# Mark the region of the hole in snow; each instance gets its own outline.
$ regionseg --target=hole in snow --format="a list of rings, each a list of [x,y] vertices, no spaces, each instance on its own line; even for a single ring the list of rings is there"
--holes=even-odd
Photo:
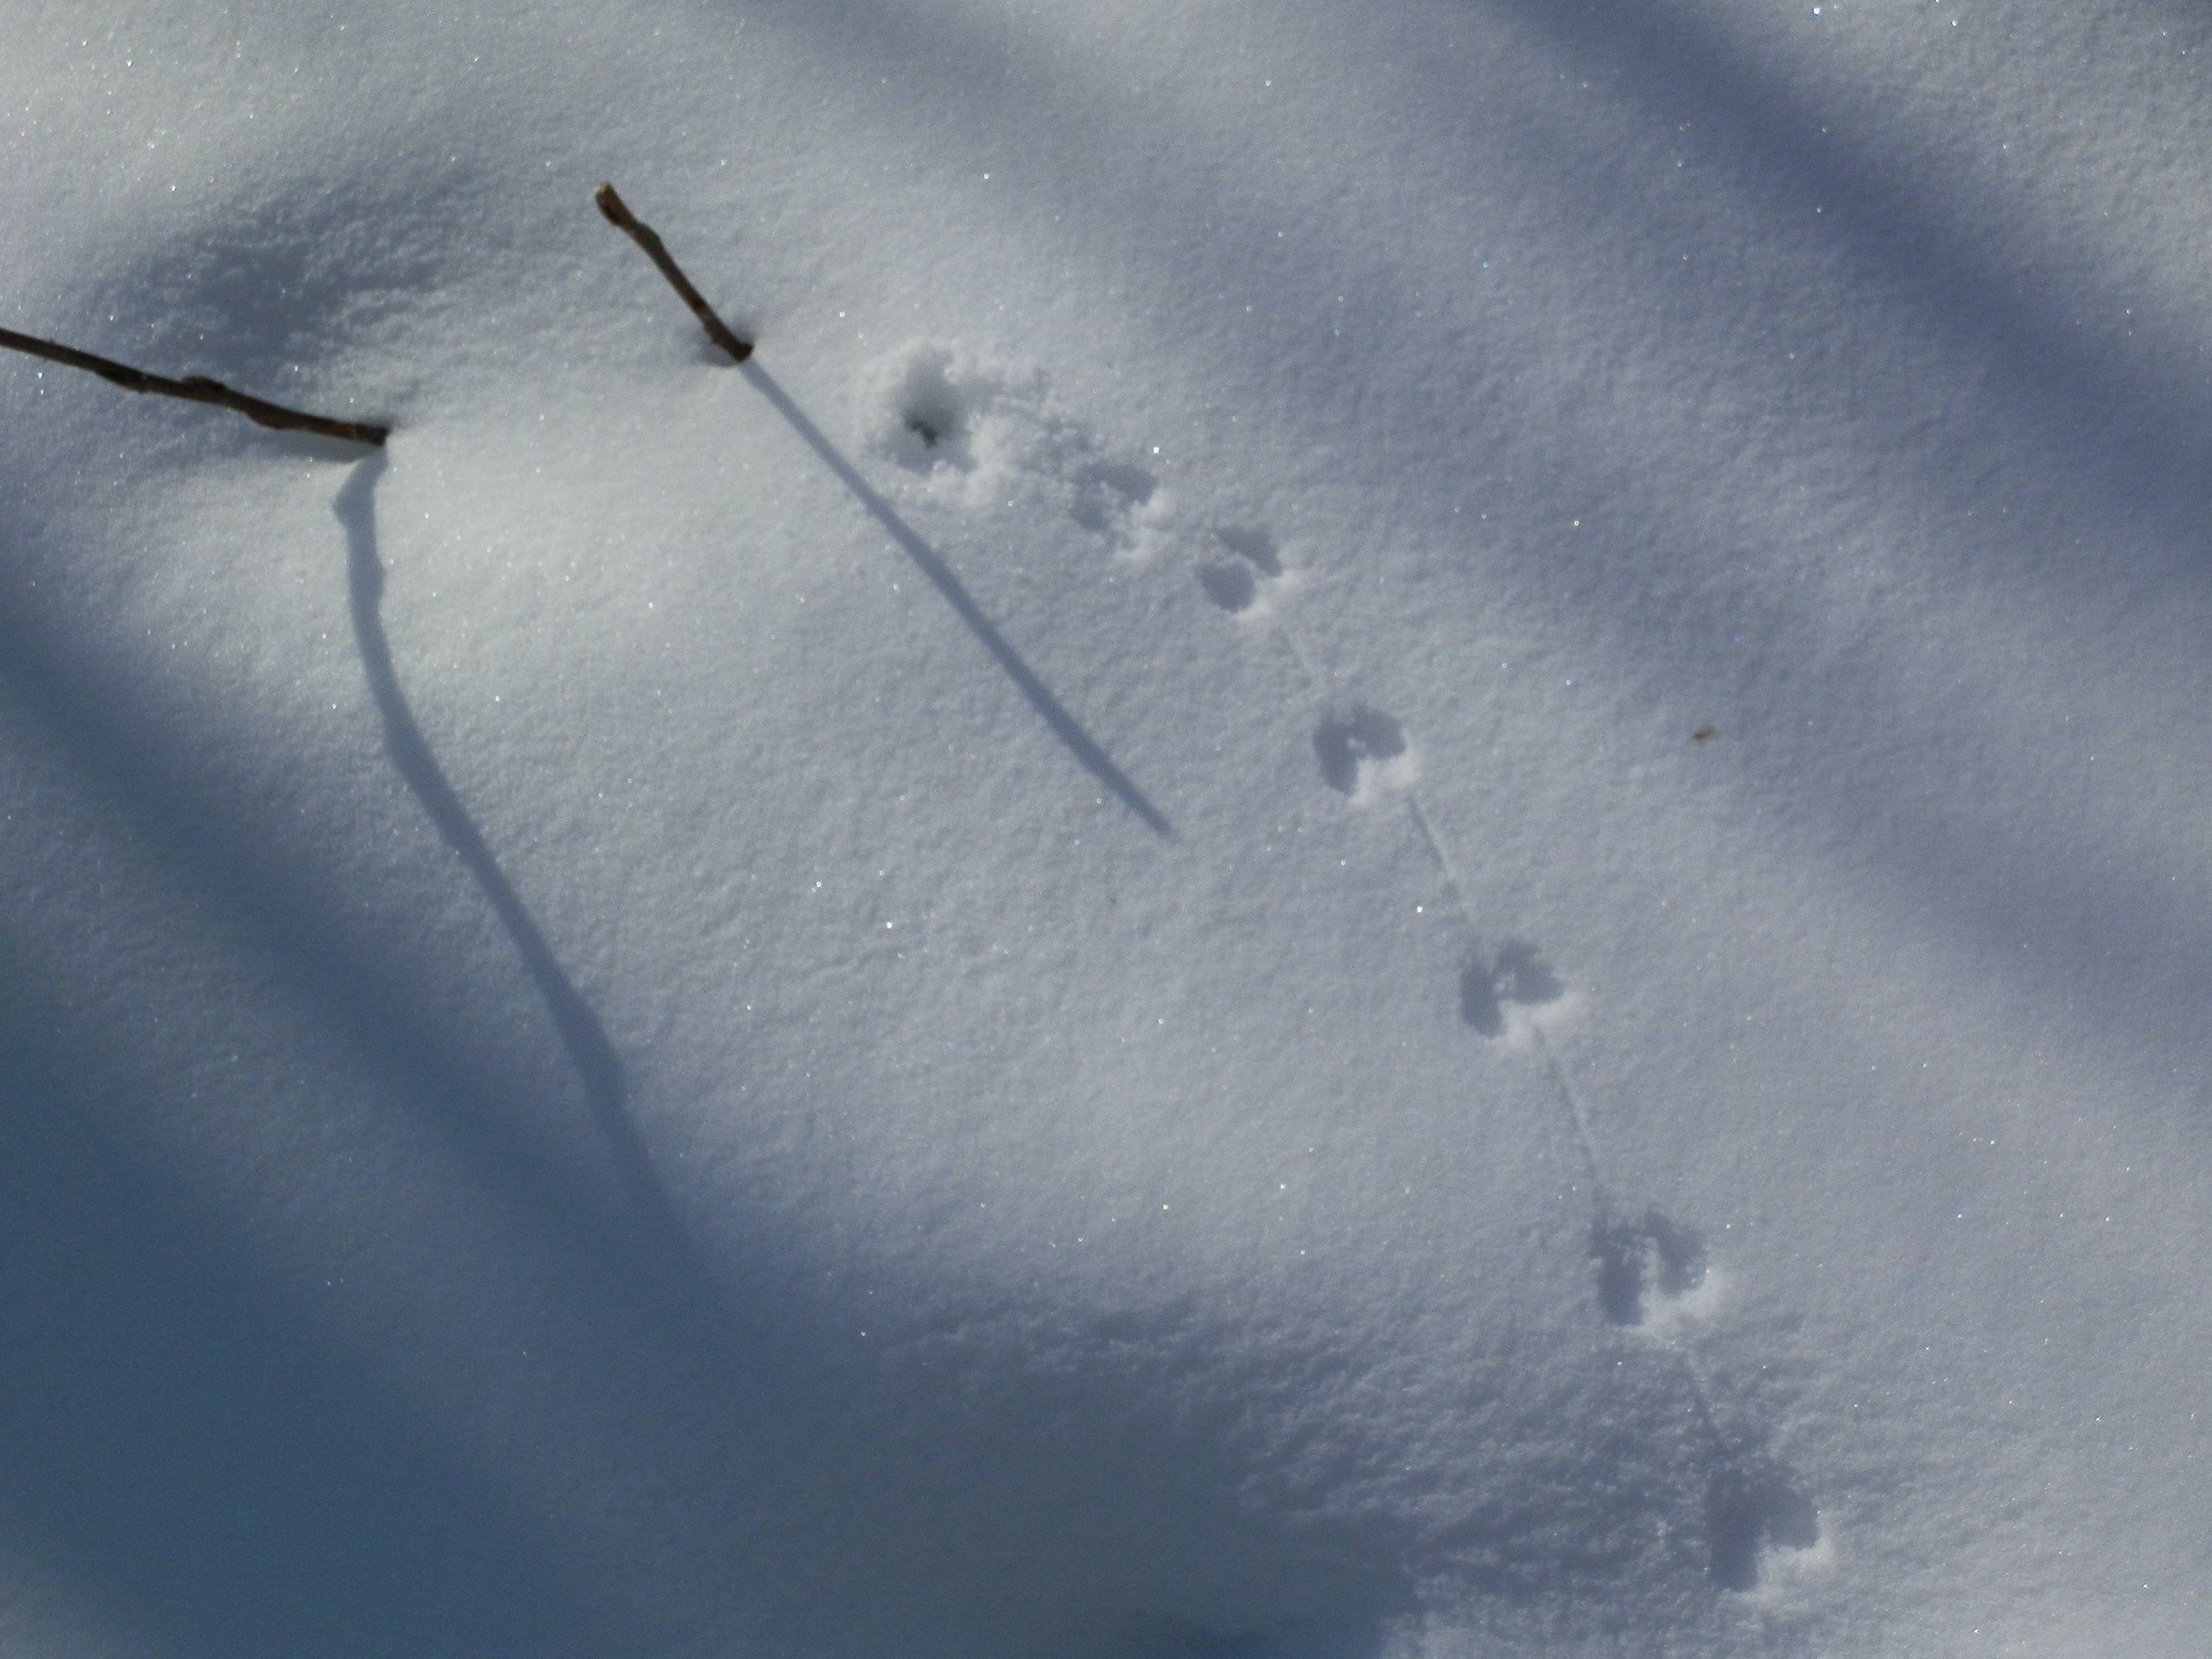
[[[932,366],[922,373],[912,374],[900,402],[899,418],[903,431],[918,442],[921,451],[957,450],[963,447],[968,434],[966,399],[944,378],[941,366]]]
[[[884,446],[902,465],[925,473],[946,465],[965,472],[975,465],[969,445],[981,401],[976,386],[947,347],[926,344],[913,347],[888,366],[879,384],[878,426]]]
[[[1763,1555],[1774,1549],[1809,1550],[1820,1540],[1816,1505],[1779,1465],[1763,1458],[1750,1467],[1727,1467],[1715,1473],[1708,1489],[1706,1512],[1711,1577],[1722,1589],[1748,1592],[1759,1584]]]
[[[1486,961],[1479,951],[1470,953],[1462,968],[1460,982],[1460,1005],[1462,1021],[1484,1036],[1495,1037],[1504,1034],[1507,1005],[1539,1006],[1556,1001],[1565,994],[1565,986],[1535,947],[1523,941],[1509,939],[1500,947],[1494,959]]]
[[[1242,563],[1224,561],[1202,568],[1198,575],[1204,590],[1215,605],[1233,614],[1249,610],[1257,599],[1257,586],[1250,568]]]
[[[1217,541],[1232,557],[1218,557],[1200,568],[1200,579],[1209,597],[1223,609],[1237,615],[1251,608],[1260,599],[1264,584],[1272,586],[1283,577],[1285,568],[1272,537],[1262,529],[1215,526],[1212,532]]]
[[[1706,1252],[1702,1237],[1651,1208],[1637,1221],[1601,1223],[1592,1230],[1591,1253],[1597,1267],[1599,1304],[1607,1320],[1619,1326],[1638,1326],[1645,1323],[1651,1299],[1678,1299],[1698,1287],[1706,1277]]]
[[[1460,982],[1460,1011],[1462,1022],[1486,1037],[1499,1037],[1504,1030],[1504,1012],[1492,969],[1477,955],[1471,957],[1462,969]]]
[[[1363,704],[1352,704],[1329,714],[1317,726],[1313,742],[1322,775],[1330,787],[1350,797],[1360,793],[1364,775],[1375,765],[1404,756],[1407,745],[1401,724],[1391,716]]]

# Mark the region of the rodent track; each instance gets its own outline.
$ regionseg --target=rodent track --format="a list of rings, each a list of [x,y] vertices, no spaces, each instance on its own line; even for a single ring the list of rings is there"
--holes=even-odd
[[[1328,711],[1316,726],[1312,740],[1324,782],[1346,796],[1362,799],[1382,784],[1389,764],[1404,760],[1409,747],[1401,725],[1395,719],[1364,703],[1353,702]]]
[[[1697,1324],[1712,1311],[1717,1276],[1701,1235],[1649,1207],[1638,1215],[1614,1206],[1589,1116],[1550,1036],[1548,1011],[1565,1003],[1569,988],[1534,944],[1510,937],[1486,949],[1446,840],[1431,818],[1419,790],[1419,748],[1397,717],[1366,702],[1340,697],[1278,605],[1297,588],[1298,573],[1267,529],[1247,524],[1212,525],[1207,550],[1194,560],[1196,580],[1210,603],[1240,623],[1262,624],[1291,655],[1319,709],[1310,739],[1322,783],[1354,808],[1366,810],[1397,795],[1436,865],[1463,939],[1457,991],[1460,1021],[1480,1037],[1539,1054],[1565,1110],[1589,1181],[1591,1288],[1595,1315],[1628,1340],[1657,1344],[1670,1360],[1707,1443],[1697,1475],[1705,1486],[1704,1525],[1709,1582],[1727,1593],[1755,1590],[1777,1553],[1809,1551],[1822,1539],[1817,1505],[1759,1432],[1732,1431],[1717,1407],[1729,1402],[1707,1376],[1694,1346]],[[1145,555],[1171,514],[1167,493],[1147,467],[1102,451],[1087,429],[1054,407],[1041,380],[928,343],[909,346],[878,367],[873,395],[877,446],[933,489],[978,506],[1018,488],[1054,497],[1076,525],[1127,555]]]
[[[1674,1224],[1653,1207],[1637,1221],[1600,1221],[1592,1227],[1590,1253],[1595,1267],[1600,1306],[1608,1322],[1624,1327],[1643,1328],[1661,1308],[1677,1304],[1706,1282],[1706,1262],[1705,1242],[1698,1232]]]
[[[969,446],[973,415],[981,398],[979,388],[968,378],[954,379],[952,354],[946,347],[911,349],[881,370],[884,383],[878,395],[887,400],[891,421],[882,428],[883,446],[903,467],[925,475],[939,466],[969,472],[976,464]]]
[[[1609,1326],[1664,1345],[1704,1432],[1704,1528],[1709,1581],[1723,1592],[1755,1590],[1776,1551],[1809,1551],[1822,1538],[1816,1504],[1759,1434],[1731,1433],[1716,1407],[1722,1396],[1693,1351],[1694,1323],[1711,1311],[1716,1279],[1703,1236],[1650,1207],[1635,1217],[1615,1209],[1591,1121],[1538,1012],[1564,1001],[1568,988],[1537,946],[1513,937],[1486,951],[1448,844],[1420,799],[1416,747],[1399,719],[1365,702],[1337,700],[1297,632],[1261,604],[1289,577],[1276,543],[1263,529],[1215,526],[1212,537],[1229,555],[1200,561],[1197,579],[1210,601],[1235,617],[1264,617],[1294,659],[1322,711],[1311,741],[1322,783],[1356,806],[1370,806],[1387,793],[1402,793],[1412,823],[1433,859],[1465,938],[1457,994],[1462,1023],[1486,1040],[1524,1032],[1552,1078],[1583,1162],[1590,1198],[1589,1251],[1596,1312]]]
[[[1067,474],[1075,495],[1069,515],[1083,528],[1108,537],[1123,551],[1135,551],[1141,540],[1140,520],[1159,496],[1159,480],[1147,469],[1131,462],[1093,459],[1079,461]],[[1088,438],[1084,436],[1078,447],[1088,447]]]
[[[1118,553],[1139,557],[1149,552],[1172,506],[1155,472],[1139,461],[1104,448],[1086,425],[1066,413],[1039,371],[978,355],[951,343],[918,340],[902,346],[872,366],[861,389],[863,416],[872,447],[925,482],[931,494],[978,507],[1020,494],[1052,500],[1078,526],[1104,539]]]
[[[1721,1589],[1739,1592],[1754,1590],[1760,1582],[1763,1564],[1773,1550],[1808,1551],[1820,1544],[1821,1533],[1817,1507],[1789,1471],[1766,1453],[1759,1452],[1723,1462],[1709,1479],[1705,1516],[1711,1577]]]
[[[1285,571],[1273,538],[1264,530],[1234,526],[1215,527],[1212,534],[1224,553],[1201,563],[1197,573],[1203,589],[1216,605],[1233,615],[1243,615],[1261,604],[1282,582]]]
[[[1508,939],[1491,957],[1472,945],[1465,952],[1460,981],[1460,1011],[1462,1022],[1486,1037],[1499,1037],[1506,1031],[1509,1008],[1538,1007],[1559,1001],[1565,994],[1565,988],[1535,947],[1522,940]]]

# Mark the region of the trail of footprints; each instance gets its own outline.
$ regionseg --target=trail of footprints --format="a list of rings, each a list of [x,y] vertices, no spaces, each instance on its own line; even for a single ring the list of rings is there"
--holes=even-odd
[[[1773,1552],[1810,1550],[1821,1536],[1815,1504],[1759,1437],[1732,1433],[1716,1408],[1721,1392],[1705,1373],[1689,1340],[1716,1287],[1702,1237],[1653,1209],[1628,1214],[1611,1199],[1589,1118],[1536,1011],[1562,1000],[1566,988],[1534,945],[1510,938],[1486,951],[1448,848],[1419,798],[1417,757],[1401,721],[1369,703],[1329,701],[1312,655],[1273,605],[1297,584],[1274,540],[1264,529],[1218,526],[1212,533],[1221,552],[1200,559],[1196,572],[1201,591],[1219,609],[1243,618],[1262,608],[1322,707],[1311,742],[1322,782],[1357,805],[1371,805],[1391,793],[1402,796],[1413,826],[1431,854],[1468,936],[1456,990],[1463,1024],[1485,1040],[1522,1030],[1543,1059],[1571,1123],[1593,1196],[1589,1246],[1597,1312],[1611,1325],[1664,1341],[1693,1404],[1707,1447],[1704,1518],[1710,1579],[1722,1589],[1754,1590]]]
[[[1457,988],[1461,1021],[1485,1040],[1522,1030],[1541,1056],[1571,1121],[1593,1196],[1589,1247],[1598,1313],[1613,1326],[1664,1340],[1692,1400],[1707,1444],[1705,1524],[1710,1577],[1723,1590],[1755,1589],[1774,1552],[1810,1550],[1820,1539],[1814,1502],[1758,1437],[1731,1432],[1716,1407],[1720,1393],[1699,1361],[1689,1338],[1716,1288],[1701,1236],[1652,1209],[1632,1216],[1613,1201],[1589,1119],[1542,1021],[1529,1015],[1563,999],[1566,988],[1536,946],[1512,938],[1486,951],[1450,853],[1420,799],[1416,753],[1401,720],[1363,702],[1329,702],[1310,653],[1281,617],[1268,618],[1322,707],[1311,742],[1322,781],[1355,805],[1370,805],[1389,794],[1402,795],[1412,824],[1437,865],[1467,937]],[[1198,580],[1207,599],[1224,611],[1241,617],[1295,582],[1275,544],[1263,531],[1237,527],[1212,532],[1229,556],[1199,564]]]
[[[909,345],[877,366],[864,390],[875,447],[925,481],[933,494],[977,507],[1021,492],[1051,495],[1074,522],[1123,555],[1147,554],[1170,505],[1154,473],[1139,462],[1105,451],[1085,425],[1066,414],[1037,374],[947,344],[924,341]]]
[[[1359,809],[1396,797],[1434,861],[1465,936],[1456,990],[1461,1023],[1483,1041],[1512,1038],[1540,1057],[1570,1123],[1592,1195],[1588,1246],[1595,1315],[1630,1337],[1654,1344],[1673,1364],[1705,1440],[1704,1523],[1710,1581],[1730,1593],[1754,1590],[1779,1554],[1813,1549],[1822,1537],[1817,1504],[1757,1431],[1736,1428],[1694,1345],[1698,1324],[1712,1311],[1719,1284],[1703,1237],[1651,1207],[1638,1212],[1614,1200],[1588,1113],[1548,1033],[1541,1011],[1562,1002],[1568,988],[1534,945],[1509,937],[1486,949],[1451,855],[1419,797],[1418,752],[1401,720],[1365,702],[1333,697],[1313,655],[1282,612],[1300,588],[1299,574],[1264,526],[1226,523],[1208,527],[1194,562],[1197,584],[1209,603],[1244,624],[1261,624],[1292,656],[1319,708],[1310,740],[1322,784]],[[1103,454],[1085,428],[1054,410],[1037,382],[965,359],[948,347],[912,346],[878,376],[880,447],[921,474],[977,479],[976,496],[1005,489],[1009,471],[1023,470],[1059,492],[1073,520],[1123,554],[1147,554],[1170,506],[1156,477],[1143,466]]]

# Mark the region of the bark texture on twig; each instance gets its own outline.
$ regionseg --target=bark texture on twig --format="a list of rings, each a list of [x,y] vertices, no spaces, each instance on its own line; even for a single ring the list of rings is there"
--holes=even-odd
[[[595,193],[595,200],[605,218],[630,236],[659,269],[699,321],[710,340],[730,356],[733,362],[743,363],[753,351],[752,343],[741,338],[723,322],[678,265],[658,235],[634,216],[610,183],[602,183]]]
[[[310,432],[318,435],[381,447],[392,429],[382,424],[338,420],[290,409],[239,392],[203,375],[175,379],[161,376],[51,341],[0,328],[0,346],[88,372],[134,392],[157,394],[230,409],[269,428]]]

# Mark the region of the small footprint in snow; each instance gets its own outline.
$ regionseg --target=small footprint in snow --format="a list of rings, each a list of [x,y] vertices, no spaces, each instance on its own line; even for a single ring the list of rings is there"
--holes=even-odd
[[[1610,1323],[1646,1329],[1670,1323],[1709,1281],[1705,1240],[1694,1231],[1675,1224],[1655,1208],[1636,1221],[1601,1221],[1592,1229],[1591,1253],[1596,1269],[1600,1306]]]
[[[1719,1589],[1741,1593],[1757,1589],[1770,1568],[1802,1558],[1823,1540],[1816,1504],[1791,1472],[1766,1448],[1762,1435],[1744,1436],[1725,1430],[1716,1407],[1718,1389],[1684,1346],[1675,1350],[1710,1441],[1705,1516],[1709,1577]],[[1609,1323],[1662,1339],[1674,1337],[1685,1322],[1712,1313],[1719,1285],[1701,1234],[1669,1218],[1654,1207],[1634,1220],[1601,1220],[1592,1228],[1590,1248],[1600,1309]]]
[[[1823,1538],[1816,1505],[1785,1467],[1764,1450],[1723,1459],[1713,1472],[1708,1483],[1705,1518],[1711,1578],[1722,1589],[1741,1593],[1757,1589],[1767,1569],[1784,1559],[1782,1551],[1801,1555],[1819,1547]]]
[[[1216,526],[1212,533],[1224,553],[1200,565],[1198,578],[1206,595],[1217,606],[1232,615],[1264,614],[1275,591],[1288,585],[1285,566],[1273,538],[1261,529]]]
[[[1552,1073],[1586,1160],[1595,1210],[1589,1245],[1598,1311],[1607,1323],[1656,1344],[1680,1369],[1680,1383],[1705,1431],[1705,1445],[1686,1474],[1704,1485],[1704,1537],[1707,1579],[1723,1592],[1754,1593],[1774,1575],[1820,1562],[1823,1534],[1816,1506],[1806,1490],[1771,1451],[1765,1433],[1731,1423],[1741,1404],[1709,1376],[1693,1349],[1697,1327],[1717,1312],[1725,1287],[1699,1233],[1652,1208],[1625,1218],[1611,1206],[1592,1122],[1547,1030],[1549,1010],[1566,1003],[1568,988],[1534,945],[1509,937],[1492,952],[1472,942],[1462,961],[1458,988],[1461,1020],[1486,1039],[1524,1035]],[[1312,730],[1313,750],[1323,782],[1356,805],[1370,805],[1389,793],[1403,796],[1413,825],[1431,854],[1470,941],[1480,933],[1449,846],[1420,798],[1416,757],[1401,721],[1365,702],[1332,703]],[[1197,562],[1197,580],[1212,604],[1239,619],[1268,615],[1269,601],[1295,578],[1264,529],[1214,526],[1218,550]],[[1291,626],[1271,629],[1290,651],[1312,691],[1324,696],[1328,681]]]
[[[1557,1002],[1565,994],[1565,987],[1534,946],[1522,941],[1508,939],[1492,957],[1486,957],[1478,949],[1470,951],[1462,968],[1460,981],[1460,1010],[1462,1021],[1483,1036],[1495,1038],[1505,1034],[1511,1008],[1540,1006]]]
[[[930,345],[909,349],[876,368],[874,394],[878,445],[906,469],[926,476],[945,467],[958,473],[972,472],[977,464],[970,446],[971,428],[979,408],[987,408],[994,387],[969,365],[957,361],[951,348]]]
[[[1363,702],[1352,702],[1339,706],[1325,714],[1314,731],[1313,744],[1322,778],[1329,787],[1359,805],[1370,804],[1385,793],[1408,789],[1418,778],[1418,765],[1399,720]]]
[[[1135,557],[1149,555],[1171,513],[1170,497],[1152,471],[1102,446],[1087,427],[1063,411],[1042,373],[937,341],[910,342],[870,367],[861,386],[862,416],[872,447],[917,477],[930,494],[976,510],[1027,500],[1054,504],[1085,531],[1104,538],[1115,551]]]
[[[1629,1219],[1613,1210],[1590,1119],[1536,1011],[1564,1004],[1568,989],[1536,946],[1510,938],[1489,952],[1472,942],[1462,961],[1458,988],[1461,1020],[1486,1039],[1524,1034],[1551,1072],[1583,1152],[1595,1208],[1589,1244],[1598,1311],[1607,1323],[1657,1344],[1680,1370],[1680,1385],[1705,1431],[1705,1446],[1687,1473],[1703,1484],[1706,1577],[1718,1590],[1755,1593],[1772,1574],[1822,1561],[1823,1533],[1814,1499],[1770,1449],[1766,1434],[1729,1424],[1735,1402],[1708,1376],[1693,1348],[1695,1327],[1715,1314],[1724,1288],[1701,1235],[1651,1207]],[[1388,793],[1403,795],[1413,825],[1431,854],[1470,940],[1480,932],[1449,848],[1420,799],[1417,759],[1401,720],[1363,701],[1331,703],[1312,731],[1313,750],[1323,782],[1357,805],[1370,805]],[[1293,580],[1272,537],[1262,529],[1216,526],[1212,532],[1219,549],[1197,562],[1197,580],[1212,605],[1239,619],[1267,616],[1270,601]],[[1325,696],[1328,681],[1291,626],[1270,630],[1286,646],[1314,694]]]
[[[1156,476],[1134,463],[1090,459],[1073,467],[1069,477],[1075,494],[1070,516],[1083,528],[1107,537],[1121,551],[1135,554],[1146,541],[1146,532],[1164,513],[1165,506]]]

